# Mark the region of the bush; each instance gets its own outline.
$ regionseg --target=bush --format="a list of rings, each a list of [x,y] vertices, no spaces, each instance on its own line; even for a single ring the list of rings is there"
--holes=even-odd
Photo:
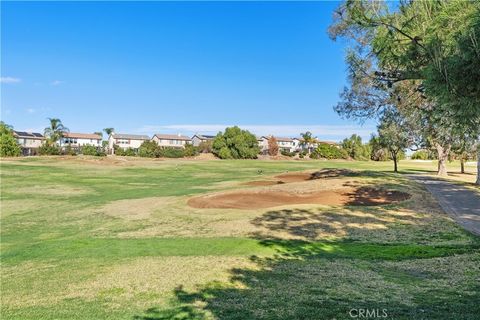
[[[211,141],[203,141],[199,144],[198,149],[199,152],[204,153],[211,153],[212,151],[212,147],[213,141],[209,140]]]
[[[137,154],[137,152],[132,148],[128,148],[124,150],[121,148],[117,146],[114,146],[115,154],[115,155],[122,156],[136,156]]]
[[[10,127],[1,122],[0,125],[0,156],[4,157],[11,156],[19,156],[21,152],[21,149],[16,140]]]
[[[296,155],[296,152],[291,152],[287,150],[281,150],[280,153],[284,156],[292,157]]]
[[[188,157],[192,157],[198,155],[199,152],[197,147],[196,147],[189,143],[186,143],[184,147],[183,154],[183,156]]]
[[[226,128],[224,133],[220,132],[217,135],[214,139],[212,147],[212,152],[217,156],[222,159],[255,159],[260,151],[256,137],[247,130],[243,130],[236,126],[232,127]]]
[[[325,143],[320,143],[317,148],[311,153],[310,158],[317,159],[321,158],[328,159],[344,159],[348,158],[348,155],[346,151],[335,146],[330,145]]]
[[[139,157],[147,157],[151,158],[160,157],[161,151],[160,147],[158,145],[155,141],[144,141],[139,148],[138,153]]]
[[[64,153],[65,155],[76,156],[77,154],[76,150],[75,149],[70,146],[72,145],[67,145],[65,148]]]
[[[412,160],[429,160],[429,154],[428,152],[424,150],[420,150],[413,153],[411,157]]]
[[[100,156],[106,156],[106,154],[104,150],[96,147],[94,146],[87,145],[82,147],[81,152],[83,155]]]
[[[55,145],[43,144],[43,145],[39,147],[38,152],[41,155],[60,155],[61,153],[61,151],[59,147]]]
[[[184,149],[169,147],[165,147],[160,149],[160,155],[161,157],[172,158],[181,158],[185,156],[185,154]]]

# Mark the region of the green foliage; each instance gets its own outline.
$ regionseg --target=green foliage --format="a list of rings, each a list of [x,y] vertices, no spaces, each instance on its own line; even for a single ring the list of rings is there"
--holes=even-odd
[[[38,150],[40,156],[41,155],[60,155],[61,153],[61,149],[57,146],[58,145],[45,143],[41,145]]]
[[[310,158],[317,159],[344,159],[348,158],[348,155],[346,151],[335,146],[328,144],[324,143],[320,143],[316,149],[311,153]]]
[[[15,156],[19,156],[21,152],[21,149],[17,142],[17,141],[13,135],[13,132],[10,126],[6,125],[2,120],[0,123],[0,156],[3,157]]]
[[[360,136],[353,134],[350,138],[346,138],[342,141],[341,146],[346,152],[349,157],[356,160],[370,160],[370,146],[367,144],[363,144]]]
[[[45,137],[47,138],[47,142],[45,143],[52,145],[59,141],[65,133],[69,131],[69,129],[63,125],[61,120],[57,118],[48,118],[50,125],[49,127],[45,128],[44,133]]]
[[[160,157],[171,158],[181,158],[185,156],[185,150],[181,148],[168,147],[164,147],[160,149]]]
[[[429,152],[425,150],[419,150],[414,152],[411,157],[412,160],[431,160],[432,158],[430,152]]]
[[[222,159],[255,159],[260,151],[256,137],[247,130],[243,130],[236,126],[232,127],[226,128],[224,133],[220,132],[218,133],[213,142],[212,151],[215,155]]]
[[[106,153],[102,150],[94,146],[86,145],[88,146],[84,146],[81,148],[81,152],[83,155],[100,156],[106,156]]]
[[[183,154],[183,156],[188,157],[192,157],[198,155],[199,151],[198,147],[196,147],[189,143],[186,143],[184,147]]]
[[[375,135],[372,135],[371,140],[370,138],[369,144],[371,152],[370,155],[370,159],[374,161],[386,161],[390,159],[388,150],[381,145],[379,137]]]
[[[67,145],[64,150],[64,154],[66,155],[75,156],[77,155],[77,153],[75,149],[70,146],[72,145]]]
[[[199,152],[204,153],[211,153],[212,151],[212,149],[213,141],[209,140],[207,141],[203,141],[199,144],[198,149]]]
[[[123,149],[115,145],[114,144],[115,155],[122,156],[137,156],[137,153],[135,149],[131,148]]]
[[[291,152],[287,150],[280,150],[280,153],[284,156],[292,157],[296,155],[296,152],[292,151],[294,152]]]
[[[147,140],[142,143],[140,147],[139,146],[138,155],[141,157],[146,157],[153,158],[160,157],[161,151],[161,150],[159,146],[155,141]]]

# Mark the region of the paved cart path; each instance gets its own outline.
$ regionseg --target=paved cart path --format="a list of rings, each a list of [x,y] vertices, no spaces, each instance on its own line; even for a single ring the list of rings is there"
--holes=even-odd
[[[471,232],[477,235],[480,235],[480,194],[466,187],[438,178],[420,175],[409,175],[409,178],[425,185],[426,189],[435,197],[445,212],[451,216],[455,221]]]

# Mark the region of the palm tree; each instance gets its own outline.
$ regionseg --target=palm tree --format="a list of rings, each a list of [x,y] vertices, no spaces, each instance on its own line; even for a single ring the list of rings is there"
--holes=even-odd
[[[104,128],[103,130],[109,137],[110,135],[110,134],[114,132],[114,128]]]
[[[311,148],[313,144],[317,142],[317,141],[316,137],[313,137],[312,133],[309,131],[299,134],[301,135],[303,140],[302,145],[306,146],[309,154],[311,153]]]
[[[48,143],[55,143],[63,137],[64,133],[70,132],[69,131],[69,129],[63,125],[60,119],[56,118],[47,118],[50,122],[50,126],[46,128],[45,127],[44,133],[45,135],[48,139]]]

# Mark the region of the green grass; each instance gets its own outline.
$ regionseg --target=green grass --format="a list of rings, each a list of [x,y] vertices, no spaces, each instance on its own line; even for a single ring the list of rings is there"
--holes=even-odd
[[[391,319],[475,319],[479,313],[480,239],[463,230],[442,213],[425,190],[397,174],[390,173],[392,163],[333,161],[135,161],[120,165],[97,163],[91,159],[26,158],[17,160],[1,160],[1,319],[338,319],[349,319],[348,311],[353,308],[386,309]],[[322,168],[343,168],[358,170],[358,175],[345,178],[347,182],[374,184],[413,193],[412,199],[402,203],[377,207],[337,207],[305,206],[248,211],[236,210],[206,210],[189,208],[185,203],[189,196],[243,187],[240,182],[263,179],[286,171],[315,170]],[[434,170],[435,164],[403,161],[399,164],[403,173]],[[148,212],[139,219],[131,220],[105,209],[117,202],[129,213]],[[149,206],[148,199],[169,199],[164,206]]]

